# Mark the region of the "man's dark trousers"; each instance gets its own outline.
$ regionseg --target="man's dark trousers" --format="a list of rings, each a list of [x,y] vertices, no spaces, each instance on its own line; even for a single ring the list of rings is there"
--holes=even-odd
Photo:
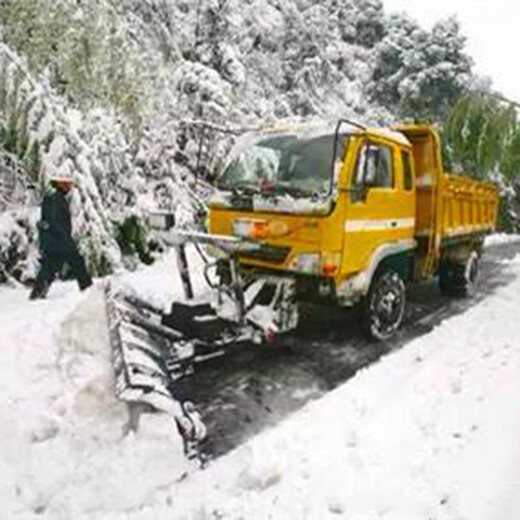
[[[88,288],[92,283],[91,278],[87,271],[84,261],[74,244],[68,251],[42,253],[40,268],[31,297],[33,298],[44,297],[53,281],[60,272],[64,264],[68,264],[71,268],[73,277],[76,279],[81,290]]]

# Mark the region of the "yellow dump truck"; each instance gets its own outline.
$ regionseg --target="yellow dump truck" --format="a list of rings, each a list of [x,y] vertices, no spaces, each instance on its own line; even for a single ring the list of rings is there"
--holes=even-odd
[[[290,277],[295,283],[293,298],[347,306],[360,303],[362,308],[362,325],[369,334],[378,339],[390,338],[402,321],[405,303],[405,283],[438,275],[441,289],[447,294],[464,296],[473,290],[478,277],[478,265],[484,237],[495,229],[498,205],[498,191],[492,184],[443,173],[439,134],[429,125],[401,125],[391,129],[367,128],[342,120],[334,131],[312,128],[268,132],[248,138],[233,154],[217,183],[218,192],[211,202],[209,225],[212,236],[235,236],[261,245],[237,254],[239,265],[245,276]]]
[[[297,327],[300,305],[306,302],[347,307],[358,305],[363,329],[376,340],[386,340],[394,334],[403,320],[406,300],[405,284],[438,275],[440,287],[448,295],[465,296],[474,290],[479,274],[479,260],[485,235],[495,230],[499,198],[495,186],[463,176],[447,175],[443,170],[439,134],[429,125],[400,125],[390,129],[368,128],[343,119],[334,125],[277,128],[248,135],[238,141],[217,181],[210,205],[208,233],[182,232],[173,228],[163,232],[163,238],[176,247],[187,301],[173,303],[169,314],[123,292],[107,288],[107,302],[118,394],[123,399],[145,401],[175,416],[187,442],[200,439],[203,430],[191,408],[184,405],[177,381],[193,371],[193,366],[224,352],[229,346],[274,340],[289,334]],[[204,271],[208,284],[214,289],[212,298],[204,302],[193,298],[185,245],[193,242],[207,261]]]

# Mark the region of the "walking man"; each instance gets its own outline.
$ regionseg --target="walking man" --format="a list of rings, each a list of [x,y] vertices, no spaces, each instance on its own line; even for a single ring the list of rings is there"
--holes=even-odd
[[[72,237],[72,224],[68,197],[74,184],[70,178],[53,178],[51,181],[52,191],[44,197],[41,212],[41,219],[39,225],[39,231],[41,262],[35,284],[29,299],[45,298],[52,283],[64,264],[68,264],[82,291],[92,285],[92,281],[82,258]]]

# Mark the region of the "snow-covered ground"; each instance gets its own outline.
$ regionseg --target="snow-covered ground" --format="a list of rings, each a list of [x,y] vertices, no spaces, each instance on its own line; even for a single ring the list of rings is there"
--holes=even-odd
[[[488,246],[504,244],[509,243],[516,243],[520,242],[520,235],[515,234],[499,233],[495,233],[497,234],[489,235],[485,240],[485,245]]]
[[[503,268],[515,274],[514,280],[462,315],[449,319],[430,333],[383,358],[334,391],[199,472],[183,460],[179,438],[168,417],[151,414],[141,415],[138,428],[127,407],[113,399],[101,286],[81,295],[71,283],[53,286],[49,301],[27,302],[25,292],[11,289],[0,290],[0,451],[0,518],[99,519],[187,519],[242,518],[305,519],[346,518],[350,520],[515,520],[520,517],[520,353],[518,313],[520,306],[520,257],[504,263]],[[124,280],[163,303],[180,292],[171,257],[164,262]]]
[[[73,283],[60,283],[53,286],[47,301],[29,302],[27,290],[0,289],[0,439],[0,519],[37,518],[69,519],[74,518],[109,518],[112,513],[137,510],[161,487],[167,487],[187,469],[182,453],[182,447],[174,423],[164,415],[147,414],[139,423],[138,434],[131,430],[137,418],[113,396],[106,321],[101,283],[81,295]],[[174,258],[168,256],[151,269],[140,274],[140,286],[143,293],[152,287],[160,287],[163,298],[179,296],[181,288],[174,271]],[[133,285],[135,275],[126,276],[126,282]]]

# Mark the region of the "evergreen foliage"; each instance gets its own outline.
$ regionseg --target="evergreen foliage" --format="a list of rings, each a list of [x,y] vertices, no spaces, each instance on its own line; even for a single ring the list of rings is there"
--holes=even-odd
[[[369,48],[373,47],[377,43],[381,41],[386,32],[385,16],[383,8],[383,4],[381,0],[349,0],[341,2],[332,2],[332,6],[338,8],[338,18],[342,39],[350,44],[357,44]]]
[[[28,148],[26,153],[23,158],[25,166],[26,167],[31,180],[34,182],[38,182],[39,177],[41,168],[41,164],[40,145],[38,140],[34,140],[30,147]]]
[[[36,239],[36,229],[28,217],[20,212],[5,212],[0,214],[0,283],[6,282],[12,279],[22,281],[34,274],[34,265],[32,265],[35,257],[31,258],[31,244]]]
[[[116,239],[124,255],[136,255],[140,261],[146,264],[151,264],[153,261],[148,245],[147,235],[148,235],[146,227],[140,218],[136,215],[131,215],[124,219],[117,229]]]
[[[517,130],[516,112],[515,108],[504,104],[484,92],[478,92],[463,96],[458,102],[448,117],[445,127],[445,136],[451,149],[454,162],[459,165],[462,171],[482,179],[487,178],[494,171],[506,173],[503,168],[507,163],[506,168],[511,176],[516,158],[514,154],[518,143],[516,138]]]
[[[500,166],[501,171],[508,180],[517,182],[520,181],[520,126],[517,126],[515,131],[504,151]]]

